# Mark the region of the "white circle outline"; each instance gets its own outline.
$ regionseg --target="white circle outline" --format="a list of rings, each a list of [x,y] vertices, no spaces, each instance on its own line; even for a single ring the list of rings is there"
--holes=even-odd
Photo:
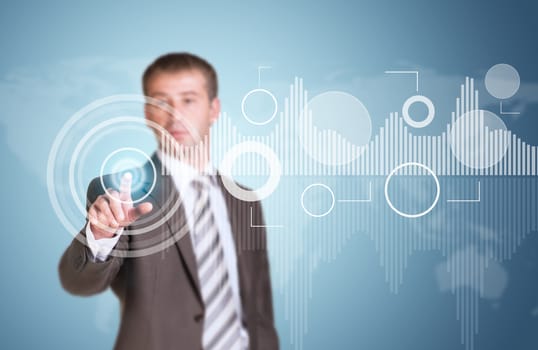
[[[74,159],[78,158],[78,154],[81,150],[85,142],[96,132],[103,128],[111,125],[128,121],[145,124],[155,128],[162,132],[167,131],[159,125],[151,121],[135,117],[127,116],[122,116],[103,121],[88,131],[76,146],[69,165],[69,177],[70,189],[75,199],[75,204],[78,206],[81,213],[86,217],[86,211],[74,187]],[[130,230],[122,234],[126,235],[137,235],[147,233],[166,222],[171,217],[181,204],[182,199],[179,197],[177,202],[173,204],[173,208],[162,218],[155,223],[140,229]],[[125,251],[119,250],[115,248],[111,251],[110,255],[115,256],[123,256],[132,257],[148,255],[158,251],[160,244],[159,245],[134,251],[129,250]],[[75,234],[75,238],[79,239],[81,243],[86,244],[83,240],[80,240],[78,235]],[[165,137],[170,137],[166,133]]]
[[[72,235],[77,238],[80,229],[76,227],[69,221],[61,207],[59,200],[55,192],[55,185],[54,181],[55,173],[54,164],[57,159],[58,152],[69,130],[71,130],[77,122],[89,113],[103,106],[120,101],[123,102],[148,102],[156,105],[157,100],[152,98],[135,94],[121,94],[107,97],[94,101],[76,112],[62,127],[56,136],[49,152],[47,163],[47,188],[50,201],[55,212],[59,220]],[[168,109],[167,105],[164,109]]]
[[[253,141],[246,141],[235,145],[229,149],[224,156],[220,164],[220,171],[222,175],[223,184],[230,194],[239,199],[244,201],[253,202],[261,200],[269,196],[275,190],[279,183],[282,171],[280,161],[272,149],[262,143]],[[269,178],[264,185],[256,190],[246,190],[238,186],[232,178],[232,166],[236,159],[243,153],[257,153],[264,157],[270,166],[270,173]]]
[[[407,124],[415,128],[422,128],[430,124],[433,119],[435,115],[435,108],[431,100],[425,96],[421,95],[415,95],[408,98],[404,103],[402,109],[402,114],[404,119]],[[416,121],[412,119],[409,115],[409,109],[412,104],[417,102],[421,102],[425,104],[428,110],[428,115],[424,120],[420,121]]]
[[[146,194],[140,198],[136,200],[132,200],[129,202],[134,204],[140,202],[149,196],[153,190],[156,184],[157,174],[154,162],[152,160],[146,153],[139,149],[132,147],[122,147],[112,152],[106,157],[102,163],[100,170],[99,176],[101,185],[107,195],[114,200],[120,202],[118,203],[127,204],[127,201],[123,201],[120,199],[118,199],[111,195],[105,185],[103,179],[104,173],[103,175],[105,165],[111,157],[120,152],[125,151],[132,151],[136,153],[142,154],[148,161],[151,165],[154,177],[153,178],[152,184],[150,188]]]
[[[389,174],[385,182],[384,190],[385,198],[390,208],[399,215],[408,218],[417,218],[425,215],[429,213],[436,205],[439,199],[440,193],[440,186],[438,178],[435,174],[430,168],[423,164],[415,162],[406,162],[408,163],[403,163],[394,168]],[[415,214],[409,214],[402,212],[395,208],[389,198],[388,193],[388,185],[392,176],[400,169],[407,166],[417,166],[425,170],[431,174],[435,181],[436,185],[436,196],[432,204],[429,208],[422,212]]]
[[[168,111],[177,119],[178,113],[168,105],[162,106],[157,99],[146,96],[134,94],[114,95],[97,100],[87,105],[78,111],[65,123],[56,136],[49,152],[47,164],[47,187],[50,201],[55,212],[58,218],[67,230],[79,241],[83,244],[87,245],[86,238],[79,234],[80,228],[74,226],[66,216],[61,207],[58,197],[54,191],[55,187],[54,179],[55,175],[55,171],[54,164],[57,159],[59,149],[67,134],[75,124],[89,113],[103,106],[120,101],[121,102],[143,102],[155,105]],[[185,224],[174,236],[161,243],[157,246],[134,251],[113,249],[110,255],[121,257],[139,257],[149,255],[161,251],[181,239],[188,231],[188,225]],[[168,220],[181,203],[181,196],[174,204],[174,208],[166,214],[164,220]],[[148,231],[161,224],[161,220],[147,228]],[[189,132],[192,134],[191,126],[187,122],[186,126]],[[199,137],[195,129],[195,137]],[[151,125],[153,122],[146,121]],[[157,129],[161,129],[157,124]]]
[[[260,126],[263,125],[270,123],[275,117],[277,113],[278,107],[277,101],[274,95],[269,91],[265,89],[259,88],[249,91],[243,98],[241,104],[241,110],[244,117],[249,123]],[[268,94],[272,99],[274,103],[274,108],[273,112],[271,116],[268,120],[261,122],[257,122],[248,117],[246,112],[245,109],[245,105],[246,99],[252,94],[257,92],[262,92]]]
[[[313,183],[306,187],[303,191],[301,197],[301,205],[304,211],[309,215],[316,218],[323,217],[327,215],[331,212],[334,207],[335,203],[335,198],[334,193],[329,186],[326,185],[321,183]],[[332,202],[330,207],[325,213],[321,214],[315,214],[306,209],[304,205],[304,196],[307,190],[315,186],[319,186],[322,187],[326,189],[330,192],[332,198]]]
[[[69,182],[72,195],[74,196],[75,202],[81,213],[86,217],[86,210],[74,187],[74,160],[76,159],[87,139],[88,139],[102,128],[115,124],[127,121],[138,123],[142,123],[161,131],[161,132],[165,132],[166,130],[156,123],[151,121],[135,117],[124,116],[122,117],[116,117],[102,122],[90,129],[79,142],[76,146],[69,165]],[[181,196],[174,204],[174,208],[167,213],[164,217],[160,219],[155,223],[141,229],[130,230],[129,232],[125,232],[124,235],[134,235],[143,234],[149,232],[168,220],[179,207],[181,203]],[[144,250],[152,251],[151,248],[144,248]],[[170,137],[169,134],[165,134],[165,137]],[[115,248],[111,254],[118,250]]]
[[[78,156],[86,142],[97,132],[106,127],[124,122],[132,122],[146,125],[150,127],[154,127],[162,132],[166,130],[154,122],[136,117],[130,116],[122,116],[120,117],[116,117],[101,122],[97,125],[92,127],[82,138],[77,144],[70,159],[69,168],[69,184],[71,192],[75,200],[75,204],[79,207],[79,211],[86,217],[86,211],[85,206],[81,200],[75,188],[75,180],[74,176],[75,168],[75,159],[78,159]]]

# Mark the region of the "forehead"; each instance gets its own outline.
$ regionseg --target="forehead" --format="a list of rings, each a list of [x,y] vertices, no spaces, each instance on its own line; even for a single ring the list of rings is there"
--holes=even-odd
[[[198,70],[194,69],[187,69],[189,70],[171,71],[158,71],[151,75],[147,82],[147,92],[149,96],[158,95],[171,95],[191,93],[203,95],[207,95],[207,88],[206,90],[207,83],[204,74]]]

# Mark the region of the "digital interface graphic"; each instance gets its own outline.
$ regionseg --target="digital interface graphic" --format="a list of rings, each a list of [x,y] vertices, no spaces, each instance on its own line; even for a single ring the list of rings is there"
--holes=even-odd
[[[499,112],[482,109],[474,78],[468,77],[453,89],[459,93],[446,128],[437,134],[415,135],[417,129],[425,129],[437,116],[434,103],[425,95],[415,94],[406,99],[400,109],[390,114],[379,129],[374,129],[367,107],[357,97],[342,91],[327,91],[311,97],[301,78],[295,78],[289,88],[289,95],[280,102],[269,90],[258,88],[246,93],[241,103],[242,116],[251,124],[262,127],[273,121],[271,133],[263,136],[250,136],[241,133],[225,111],[211,131],[211,157],[217,168],[229,179],[239,178],[253,185],[254,190],[241,189],[231,181],[225,182],[227,190],[237,198],[248,201],[268,199],[266,206],[271,258],[276,287],[284,295],[286,317],[291,328],[291,340],[295,349],[303,349],[302,339],[308,331],[308,310],[311,299],[312,275],[321,262],[338,258],[339,252],[352,235],[366,235],[374,242],[389,290],[396,295],[404,282],[408,259],[418,252],[437,250],[446,258],[446,263],[435,267],[437,281],[440,289],[455,297],[455,319],[460,323],[462,348],[472,349],[479,330],[479,303],[481,299],[501,293],[506,286],[506,277],[496,265],[512,258],[527,235],[536,230],[537,162],[536,146],[528,144],[507,128],[500,115],[513,112],[502,111],[502,101],[516,95],[520,83],[518,71],[508,64],[497,64],[489,69],[484,79],[487,93],[499,100]],[[57,137],[49,158],[48,183],[52,204],[67,230],[76,235],[85,216],[84,193],[91,169],[101,169],[100,175],[131,169],[150,161],[153,133],[141,114],[144,103],[153,103],[143,96],[119,95],[97,101],[83,108],[71,118]],[[127,252],[128,256],[144,256],[166,248],[182,237],[184,230],[177,236],[141,250]],[[153,182],[144,172],[134,173],[133,193],[137,192],[136,187]],[[167,153],[180,152],[176,143],[170,138],[160,141]],[[343,132],[331,129],[331,120],[344,119],[350,126]],[[386,71],[386,79],[392,79],[392,74],[413,74],[419,87],[419,71]],[[411,114],[413,104],[422,104],[427,115],[417,118]],[[137,234],[142,234],[155,225],[150,215]],[[248,237],[240,243],[243,249],[260,249]],[[246,106],[268,114],[265,120],[257,120]],[[280,211],[292,202],[295,217]],[[179,207],[178,203],[169,205],[170,216]],[[152,162],[153,174],[166,171],[166,166],[158,170]],[[262,96],[270,103],[262,107]],[[250,101],[257,93],[258,103]],[[135,203],[145,198],[134,198]]]
[[[176,348],[188,348],[204,318],[217,314],[207,300],[197,300],[196,272],[209,276],[196,259],[206,254],[189,250],[187,235],[196,233],[186,210],[200,192],[178,191],[190,178],[173,177],[185,170],[176,159],[206,166],[219,207],[214,218],[226,239],[228,219],[232,237],[211,260],[226,257],[233,289],[223,319],[238,312],[250,326],[270,315],[268,302],[271,291],[273,321],[265,323],[270,334],[265,348],[274,348],[273,325],[282,350],[432,350],[538,350],[538,45],[538,2],[529,0],[499,1],[346,1],[196,2],[170,1],[123,3],[52,1],[7,2],[0,12],[0,116],[3,248],[0,258],[1,275],[0,349],[113,349],[127,324],[150,325],[125,337],[130,340],[143,337],[157,349],[169,338]],[[144,73],[151,63],[168,53],[189,53],[203,58],[215,69],[217,85],[206,85],[208,96],[218,96],[218,113],[209,115],[209,125],[184,109],[170,95],[149,92]],[[104,259],[123,263],[121,271],[134,281],[127,299],[107,282],[97,289],[91,277],[85,291],[77,289],[85,275],[79,268]],[[96,197],[131,211],[136,219],[102,224],[89,202]],[[87,238],[87,221],[99,228],[97,236],[115,238],[99,242]],[[238,322],[233,322],[223,342],[237,344]],[[131,317],[124,307],[129,300],[147,314]],[[150,283],[140,282],[130,268],[139,263]],[[238,330],[255,331],[253,345],[266,334],[256,327]],[[234,270],[234,260],[251,268],[249,272]],[[136,293],[153,301],[137,302]],[[66,261],[72,283],[65,281]],[[244,312],[244,305],[264,311]],[[174,128],[162,123],[170,115]],[[262,257],[260,265],[250,258]]]

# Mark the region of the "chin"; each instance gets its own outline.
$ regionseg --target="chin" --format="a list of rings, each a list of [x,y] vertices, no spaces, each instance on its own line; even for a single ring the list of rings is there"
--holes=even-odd
[[[180,145],[182,145],[188,147],[195,146],[196,144],[196,143],[189,135],[185,135],[183,136],[179,136],[174,138],[176,142]]]

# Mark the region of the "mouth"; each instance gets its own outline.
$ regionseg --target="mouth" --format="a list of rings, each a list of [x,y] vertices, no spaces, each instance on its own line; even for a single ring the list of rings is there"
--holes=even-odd
[[[168,132],[175,138],[180,138],[185,136],[188,135],[188,132],[184,130],[172,130]]]

